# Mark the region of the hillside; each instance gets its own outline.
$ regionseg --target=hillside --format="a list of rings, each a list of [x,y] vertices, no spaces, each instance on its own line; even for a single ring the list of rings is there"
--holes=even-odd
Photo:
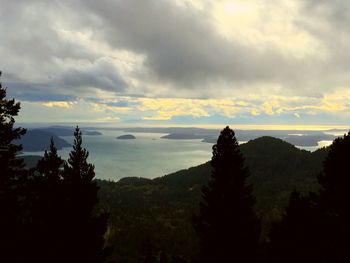
[[[150,241],[156,251],[164,249],[171,255],[177,255],[188,260],[195,251],[196,237],[191,226],[191,219],[197,208],[201,194],[201,187],[208,182],[211,171],[210,162],[153,179],[130,177],[124,178],[117,182],[97,180],[100,187],[99,195],[101,208],[111,212],[111,225],[109,233],[109,241],[115,247],[114,254],[115,259],[120,262],[136,262],[143,250],[143,244]],[[323,160],[327,154],[327,148],[323,148],[311,153],[297,148],[283,140],[271,137],[261,137],[240,146],[251,173],[251,181],[254,185],[254,192],[257,198],[257,211],[263,219],[263,230],[262,239],[266,239],[270,223],[279,219],[288,200],[290,192],[295,189],[305,192],[317,189],[316,176],[321,170]],[[38,157],[34,156],[25,157],[26,164],[33,166]],[[130,258],[130,254],[135,256]]]
[[[191,222],[192,215],[196,211],[201,194],[201,187],[208,182],[211,170],[209,162],[201,165],[153,179],[137,178],[125,178],[117,182],[99,181],[101,206],[111,211],[112,221],[111,234],[111,241],[116,248],[115,255],[120,262],[136,262],[137,252],[135,256],[135,261],[126,258],[134,251],[140,251],[144,240],[151,239],[156,250],[165,249],[175,255],[180,255],[184,258],[189,259],[195,249],[195,236],[192,229]],[[284,141],[271,137],[262,137],[241,145],[241,150],[246,159],[246,163],[251,173],[251,181],[254,185],[254,191],[257,198],[257,211],[263,218],[263,239],[265,239],[270,223],[279,219],[288,200],[290,192],[295,189],[305,192],[317,189],[316,176],[321,170],[323,160],[327,154],[327,149],[323,148],[313,153],[299,149]]]
[[[27,130],[26,134],[19,140],[15,143],[22,144],[23,150],[23,151],[28,152],[36,152],[43,151],[49,148],[50,140],[52,137],[54,141],[56,148],[59,150],[65,147],[69,147],[71,145],[63,139],[56,135],[55,133],[48,131],[36,129],[32,129],[34,130]]]
[[[321,170],[323,160],[327,153],[327,149],[323,148],[313,152],[301,150],[283,140],[271,137],[261,137],[241,145],[241,150],[246,160],[246,164],[251,172],[251,181],[255,187],[255,193],[258,197],[259,205],[263,206],[267,201],[275,203],[279,206],[284,205],[287,201],[291,189],[298,189],[304,192],[313,190],[317,190],[316,176]],[[153,179],[153,183],[160,184],[172,188],[176,188],[180,190],[193,189],[207,183],[211,172],[210,162],[184,170],[179,171],[165,176]]]

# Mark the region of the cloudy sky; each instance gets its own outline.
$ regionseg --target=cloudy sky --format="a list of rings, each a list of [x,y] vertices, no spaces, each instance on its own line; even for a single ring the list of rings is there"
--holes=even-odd
[[[22,109],[19,120],[23,122],[103,122],[119,125],[212,124],[285,125],[350,125],[350,6],[346,0],[268,0],[98,0],[12,0],[0,0],[0,49],[2,81],[8,88],[8,95],[21,101]]]

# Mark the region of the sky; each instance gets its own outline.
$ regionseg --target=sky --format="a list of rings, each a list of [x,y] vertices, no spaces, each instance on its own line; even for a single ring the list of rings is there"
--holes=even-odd
[[[213,125],[218,124],[265,125],[350,125],[350,6],[347,0],[241,0],[59,0],[0,0],[0,54],[3,85],[7,86],[7,95],[20,101],[22,107],[18,122],[92,122],[116,125]]]

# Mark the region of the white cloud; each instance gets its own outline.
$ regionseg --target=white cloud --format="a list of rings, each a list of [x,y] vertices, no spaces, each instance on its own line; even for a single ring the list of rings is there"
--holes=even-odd
[[[46,107],[53,108],[51,107],[65,108],[67,109],[72,108],[73,104],[73,102],[61,101],[54,101],[50,102],[45,102],[41,104]]]
[[[187,115],[198,118],[218,115],[233,118],[246,114],[253,118],[261,118],[267,115],[271,118],[285,114],[305,116],[326,113],[342,116],[349,116],[350,80],[349,70],[350,48],[349,18],[350,7],[346,1],[284,0],[259,1],[255,0],[175,0],[140,0],[118,1],[101,0],[53,1],[46,2],[37,0],[19,1],[0,0],[0,55],[3,63],[4,81],[9,87],[9,94],[26,101],[36,102],[27,104],[34,112],[40,108],[69,110],[80,108],[94,113],[91,118],[118,118],[170,120],[174,117]],[[109,105],[100,101],[112,102],[124,97],[135,105],[122,107]],[[100,100],[94,107],[90,98]],[[73,105],[71,101],[78,101],[78,105]]]

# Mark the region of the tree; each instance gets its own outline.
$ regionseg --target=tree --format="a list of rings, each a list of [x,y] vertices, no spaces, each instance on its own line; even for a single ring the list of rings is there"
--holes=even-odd
[[[269,257],[266,262],[283,262],[287,263],[298,262],[336,262],[329,254],[329,234],[322,210],[320,209],[317,194],[309,193],[308,195],[302,196],[298,191],[293,191],[290,196],[290,200],[283,217],[280,222],[275,222],[272,226],[270,235],[271,241],[271,248]]]
[[[320,196],[324,205],[333,212],[345,218],[350,219],[350,210],[348,206],[350,199],[349,187],[350,183],[350,169],[349,165],[350,155],[350,131],[348,134],[334,140],[331,146],[327,157],[323,164],[323,172],[319,175],[318,180],[321,187],[320,192]]]
[[[20,145],[15,144],[14,141],[19,139],[25,134],[26,130],[22,128],[14,128],[15,116],[17,116],[20,109],[20,104],[13,99],[10,100],[6,99],[6,88],[3,88],[0,81],[0,207],[1,211],[0,216],[0,253],[1,261],[6,261],[12,258],[12,262],[15,262],[15,251],[18,251],[21,243],[19,237],[21,229],[20,224],[23,219],[20,212],[23,200],[25,199],[19,197],[23,189],[21,186],[25,174],[23,161],[17,157],[18,152],[22,149]]]
[[[107,225],[108,213],[104,212],[96,216],[95,206],[97,203],[97,198],[98,186],[94,180],[95,174],[93,165],[87,162],[89,154],[87,150],[82,147],[82,134],[78,126],[73,134],[75,138],[73,147],[68,160],[64,165],[63,178],[64,196],[65,212],[66,216],[63,221],[65,237],[63,237],[65,244],[65,248],[62,254],[64,262],[76,262],[93,263],[104,262],[109,250],[105,247],[105,242],[104,235],[107,229]]]
[[[14,128],[15,121],[14,117],[17,116],[20,109],[20,104],[13,99],[9,100],[6,99],[6,88],[3,88],[0,81],[0,162],[1,172],[0,183],[0,187],[4,187],[9,184],[10,184],[11,180],[15,179],[18,171],[24,167],[22,159],[16,158],[18,152],[22,150],[21,145],[13,144],[14,141],[19,139],[26,133],[25,129],[18,127],[19,128]],[[1,78],[1,71],[0,76]]]
[[[350,181],[350,169],[349,165],[350,155],[350,132],[347,134],[334,140],[331,146],[327,157],[323,164],[323,172],[319,175],[318,180],[321,187],[319,195],[319,205],[323,212],[323,217],[327,224],[327,232],[331,234],[326,237],[330,242],[328,249],[332,255],[333,259],[333,262],[350,262],[350,256],[348,252],[350,244],[350,210],[349,206],[350,200],[350,193],[349,189]]]
[[[336,262],[350,262],[350,257],[348,251],[350,244],[349,238],[350,234],[350,210],[348,205],[350,201],[349,187],[350,181],[350,172],[348,163],[350,154],[350,132],[340,138],[335,139],[330,147],[328,155],[323,164],[323,171],[318,177],[318,181],[321,187],[319,193],[310,193],[306,196],[302,196],[296,192],[292,193],[286,212],[280,223],[274,224],[271,231],[272,252],[276,262],[323,262],[327,263]]]
[[[202,201],[200,204],[200,211],[199,215],[194,217],[194,226],[199,238],[199,250],[198,262],[251,262],[254,260],[260,233],[260,222],[256,216],[253,209],[256,201],[252,193],[254,187],[246,182],[249,176],[249,172],[247,168],[244,164],[244,159],[239,150],[238,143],[235,137],[234,131],[227,127],[221,131],[216,145],[213,146],[213,154],[211,162],[212,172],[211,178],[207,186],[203,187],[202,192]]]
[[[60,181],[61,178],[62,180],[62,169],[61,169],[64,163],[64,162],[60,156],[58,156],[57,149],[54,144],[54,142],[53,138],[51,138],[50,143],[50,148],[49,153],[46,149],[43,157],[38,163],[36,169],[41,176],[42,177],[46,180],[49,181],[55,181],[53,182]]]
[[[65,226],[62,223],[65,216],[65,204],[63,183],[63,179],[62,175],[64,162],[57,152],[57,149],[54,144],[53,138],[51,138],[49,151],[45,150],[44,156],[38,163],[36,167],[36,175],[30,186],[36,198],[31,212],[33,216],[32,227],[34,229],[33,234],[32,246],[31,246],[33,261],[38,262],[52,262],[52,255],[60,254],[64,247],[65,242],[64,237]]]

